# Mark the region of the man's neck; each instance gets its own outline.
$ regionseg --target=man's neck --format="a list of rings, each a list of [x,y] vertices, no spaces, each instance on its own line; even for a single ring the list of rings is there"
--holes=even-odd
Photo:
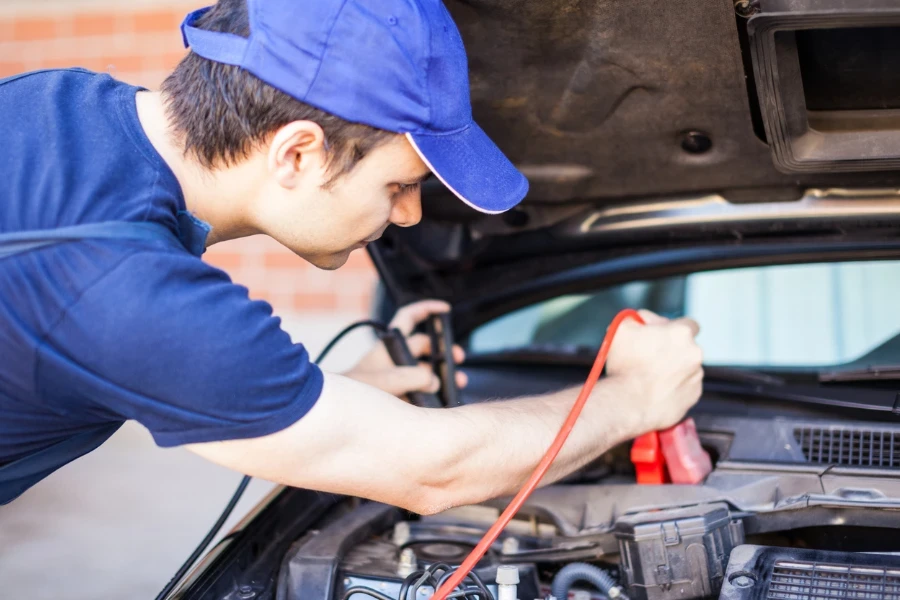
[[[207,241],[207,246],[223,241],[260,233],[251,224],[248,201],[255,186],[253,181],[256,165],[246,161],[233,167],[211,170],[205,168],[185,154],[183,145],[177,142],[167,115],[163,99],[159,92],[138,92],[136,100],[139,120],[151,143],[173,172],[181,187],[187,208],[193,215],[213,226]]]

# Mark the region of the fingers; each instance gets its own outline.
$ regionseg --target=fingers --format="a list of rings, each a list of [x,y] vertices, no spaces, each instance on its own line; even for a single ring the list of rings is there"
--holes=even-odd
[[[638,313],[647,325],[661,325],[669,323],[683,325],[688,327],[692,333],[692,337],[696,337],[700,330],[699,324],[695,320],[688,317],[683,317],[671,320],[645,309],[639,309]]]
[[[661,316],[651,311],[644,309],[638,309],[638,313],[647,325],[659,325],[664,324],[669,322],[669,319]]]
[[[413,334],[407,338],[407,343],[411,353],[415,358],[419,358],[431,355],[431,342],[430,337],[426,334]],[[459,345],[454,345],[453,350],[453,358],[455,363],[462,363],[465,359],[465,352]]]
[[[466,373],[460,371],[456,373],[456,378],[457,388],[461,389],[465,388],[468,384],[468,377]]]
[[[390,327],[399,329],[405,335],[410,335],[416,326],[432,315],[449,312],[450,306],[445,302],[437,300],[422,300],[424,301],[414,302],[399,309],[390,324]]]
[[[417,358],[429,355],[431,350],[431,342],[430,337],[426,334],[415,334],[407,337],[407,344],[412,355]]]
[[[459,364],[465,362],[465,352],[459,345],[454,345],[453,350],[453,359],[455,363]]]
[[[398,397],[413,392],[437,393],[440,389],[440,380],[431,370],[427,364],[418,366],[398,367],[388,373],[382,389]],[[466,387],[469,379],[465,373],[457,372],[456,377],[457,387],[461,389]]]
[[[411,366],[398,367],[385,374],[385,379],[380,387],[385,391],[399,397],[412,392],[436,393],[440,388],[440,381],[427,365]]]
[[[687,317],[683,317],[672,321],[673,323],[683,325],[687,327],[691,332],[691,337],[696,337],[700,331],[700,327],[698,323],[693,319]]]

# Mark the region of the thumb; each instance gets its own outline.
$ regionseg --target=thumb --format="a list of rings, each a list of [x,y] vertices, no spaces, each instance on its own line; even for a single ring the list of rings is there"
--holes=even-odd
[[[384,378],[378,387],[391,394],[400,397],[412,392],[436,393],[440,387],[440,380],[426,364],[417,366],[403,366],[393,368],[383,373]]]

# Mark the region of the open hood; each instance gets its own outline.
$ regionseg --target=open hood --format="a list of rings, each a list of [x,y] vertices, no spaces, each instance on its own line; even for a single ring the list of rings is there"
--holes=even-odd
[[[900,4],[892,0],[697,0],[690,2],[620,2],[605,0],[446,0],[468,48],[473,109],[477,121],[530,179],[530,194],[518,208],[501,216],[481,215],[464,206],[437,182],[423,190],[424,223],[408,230],[391,229],[370,249],[389,291],[399,303],[423,296],[437,296],[455,303],[490,296],[519,283],[614,256],[657,248],[788,241],[792,234],[846,239],[856,231],[892,237],[900,216],[900,72],[893,67],[900,59]]]

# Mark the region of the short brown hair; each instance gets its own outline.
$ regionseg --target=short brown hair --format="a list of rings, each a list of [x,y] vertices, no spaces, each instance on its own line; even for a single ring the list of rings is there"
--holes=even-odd
[[[328,152],[328,166],[332,180],[348,172],[375,147],[391,138],[394,133],[345,120],[299,101],[262,81],[242,68],[208,60],[190,52],[163,82],[162,90],[170,120],[184,144],[186,153],[192,155],[206,168],[232,165],[247,157],[251,150],[279,128],[293,121],[306,120],[317,123],[324,131]],[[218,0],[215,6],[202,16],[196,24],[197,28],[249,37],[249,22],[246,0]]]

